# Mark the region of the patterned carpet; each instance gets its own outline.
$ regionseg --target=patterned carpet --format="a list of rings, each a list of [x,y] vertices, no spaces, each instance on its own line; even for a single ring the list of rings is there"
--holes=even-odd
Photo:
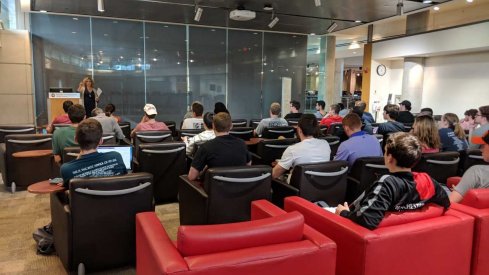
[[[31,234],[38,228],[50,222],[50,216],[49,195],[41,195],[31,194],[26,191],[22,191],[12,194],[7,191],[0,177],[0,270],[0,274],[67,274],[60,260],[56,255],[50,256],[37,255],[35,244]],[[173,204],[161,205],[156,207],[157,214],[171,238],[175,240],[177,229],[179,224],[178,207],[178,202]],[[130,267],[114,270],[110,270],[97,273],[95,274],[135,274],[135,269]]]

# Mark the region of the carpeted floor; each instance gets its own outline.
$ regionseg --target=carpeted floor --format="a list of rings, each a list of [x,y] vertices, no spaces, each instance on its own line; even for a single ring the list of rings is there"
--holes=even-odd
[[[64,267],[57,256],[44,256],[36,254],[36,249],[32,234],[36,229],[50,222],[50,216],[49,195],[41,195],[31,194],[26,191],[22,191],[12,194],[7,191],[0,177],[0,274],[66,274]],[[178,203],[171,203],[173,204],[160,205],[156,207],[157,214],[171,238],[175,240],[177,229],[179,224]],[[98,274],[135,274],[135,269],[131,267],[114,270],[110,270],[97,273]]]

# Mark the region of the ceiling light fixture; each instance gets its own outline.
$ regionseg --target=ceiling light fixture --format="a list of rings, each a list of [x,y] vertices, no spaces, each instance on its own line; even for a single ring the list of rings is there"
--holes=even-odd
[[[99,13],[100,12],[105,12],[105,9],[104,0],[97,0],[97,5]]]
[[[440,7],[436,6],[434,8],[435,11],[439,11],[440,9]]]
[[[404,11],[403,0],[399,0],[398,4],[397,5],[397,14],[398,16],[402,16],[404,13]]]
[[[275,12],[273,9],[272,14],[272,20],[268,25],[269,28],[273,28],[279,21],[279,18],[275,16]]]
[[[430,4],[434,1],[428,0],[424,0],[423,3],[424,4]]]
[[[315,2],[315,6],[317,7],[321,6],[321,0],[314,0]]]
[[[466,0],[466,2],[471,3],[474,1],[472,0]]]
[[[333,21],[329,27],[327,28],[327,32],[330,33],[334,31],[338,26],[338,25],[337,23]]]
[[[199,22],[201,18],[203,12],[203,8],[196,6],[195,8],[195,12],[194,21]]]

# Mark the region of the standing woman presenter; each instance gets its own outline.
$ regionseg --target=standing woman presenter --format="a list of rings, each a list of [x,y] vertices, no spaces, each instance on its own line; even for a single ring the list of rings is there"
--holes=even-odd
[[[81,93],[81,98],[80,103],[84,106],[87,118],[91,116],[91,115],[92,110],[97,107],[96,106],[99,100],[99,97],[101,93],[101,89],[95,89],[94,87],[94,83],[91,77],[87,75],[80,83],[78,88],[77,91]]]

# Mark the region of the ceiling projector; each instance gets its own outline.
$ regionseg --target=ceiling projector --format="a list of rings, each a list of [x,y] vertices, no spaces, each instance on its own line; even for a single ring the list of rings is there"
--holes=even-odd
[[[230,19],[238,21],[248,21],[253,19],[256,17],[256,13],[254,11],[244,10],[240,10],[236,9],[236,10],[231,11],[229,16],[230,18]]]

